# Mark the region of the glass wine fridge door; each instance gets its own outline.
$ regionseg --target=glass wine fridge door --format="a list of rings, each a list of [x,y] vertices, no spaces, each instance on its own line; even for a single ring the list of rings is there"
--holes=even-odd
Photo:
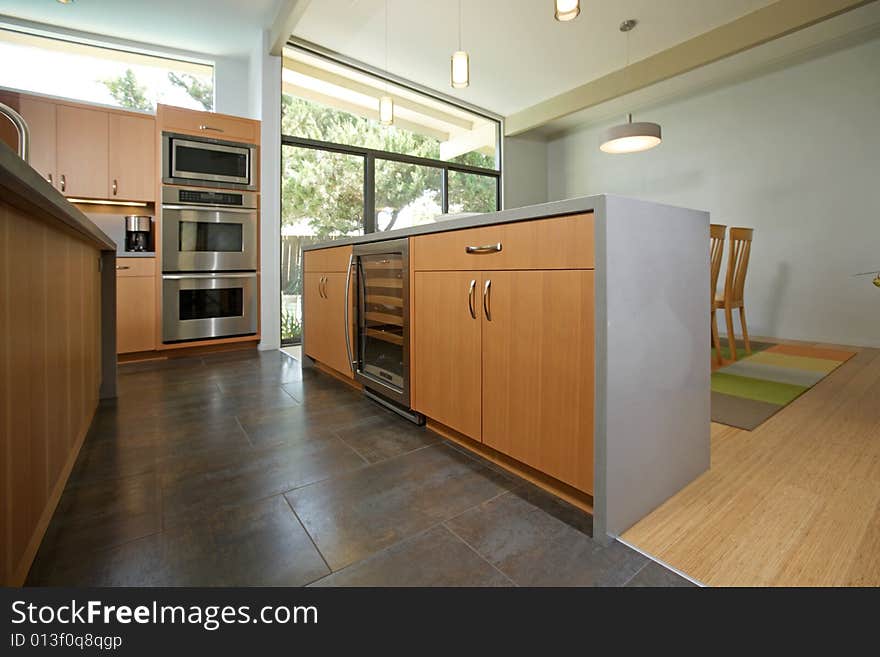
[[[408,267],[405,250],[396,252],[386,244],[387,252],[358,255],[357,261],[358,291],[358,371],[367,386],[372,382],[380,385],[374,387],[381,393],[404,404],[409,404],[408,379],[409,346],[408,341]]]

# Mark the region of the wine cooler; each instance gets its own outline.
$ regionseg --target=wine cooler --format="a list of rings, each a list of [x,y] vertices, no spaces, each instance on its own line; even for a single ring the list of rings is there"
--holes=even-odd
[[[356,276],[357,302],[357,332],[353,357],[356,378],[363,384],[368,395],[412,420],[421,423],[421,416],[410,411],[409,268],[408,240],[402,239],[354,246],[352,274]]]

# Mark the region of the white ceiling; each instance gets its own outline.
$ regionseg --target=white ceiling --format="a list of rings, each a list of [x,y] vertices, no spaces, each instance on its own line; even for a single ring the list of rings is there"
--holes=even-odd
[[[463,48],[471,54],[471,87],[454,91],[449,84],[449,57],[458,44],[458,3],[454,0],[388,0],[389,28],[388,70],[395,74],[505,116],[626,66],[626,37],[617,30],[623,19],[636,18],[640,23],[630,36],[630,60],[634,61],[652,55],[769,4],[774,0],[581,0],[581,14],[574,22],[560,23],[554,20],[552,0],[463,0]],[[385,0],[312,0],[295,30],[294,35],[374,66],[385,68],[384,25]]]
[[[77,0],[64,6],[55,0],[0,0],[0,14],[50,25],[177,49],[219,56],[233,56],[246,54],[254,47],[263,29],[271,23],[277,12],[281,0]]]

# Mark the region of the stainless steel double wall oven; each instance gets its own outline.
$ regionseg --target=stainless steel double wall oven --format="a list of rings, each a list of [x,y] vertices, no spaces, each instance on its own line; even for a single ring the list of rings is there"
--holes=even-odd
[[[255,180],[252,173],[255,147],[243,144],[230,144],[225,151],[217,151],[217,140],[202,140],[192,137],[178,139],[166,133],[163,137],[163,165],[162,216],[162,271],[163,343],[256,334],[258,325],[258,207]],[[207,189],[195,186],[176,186],[184,180],[190,185],[208,186],[221,189]]]

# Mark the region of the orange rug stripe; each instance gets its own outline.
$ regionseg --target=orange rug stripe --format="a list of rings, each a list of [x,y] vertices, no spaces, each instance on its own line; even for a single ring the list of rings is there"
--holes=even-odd
[[[780,344],[765,350],[769,352],[783,354],[793,356],[797,356],[830,360],[842,362],[847,360],[853,356],[855,352],[849,351],[784,344]]]

